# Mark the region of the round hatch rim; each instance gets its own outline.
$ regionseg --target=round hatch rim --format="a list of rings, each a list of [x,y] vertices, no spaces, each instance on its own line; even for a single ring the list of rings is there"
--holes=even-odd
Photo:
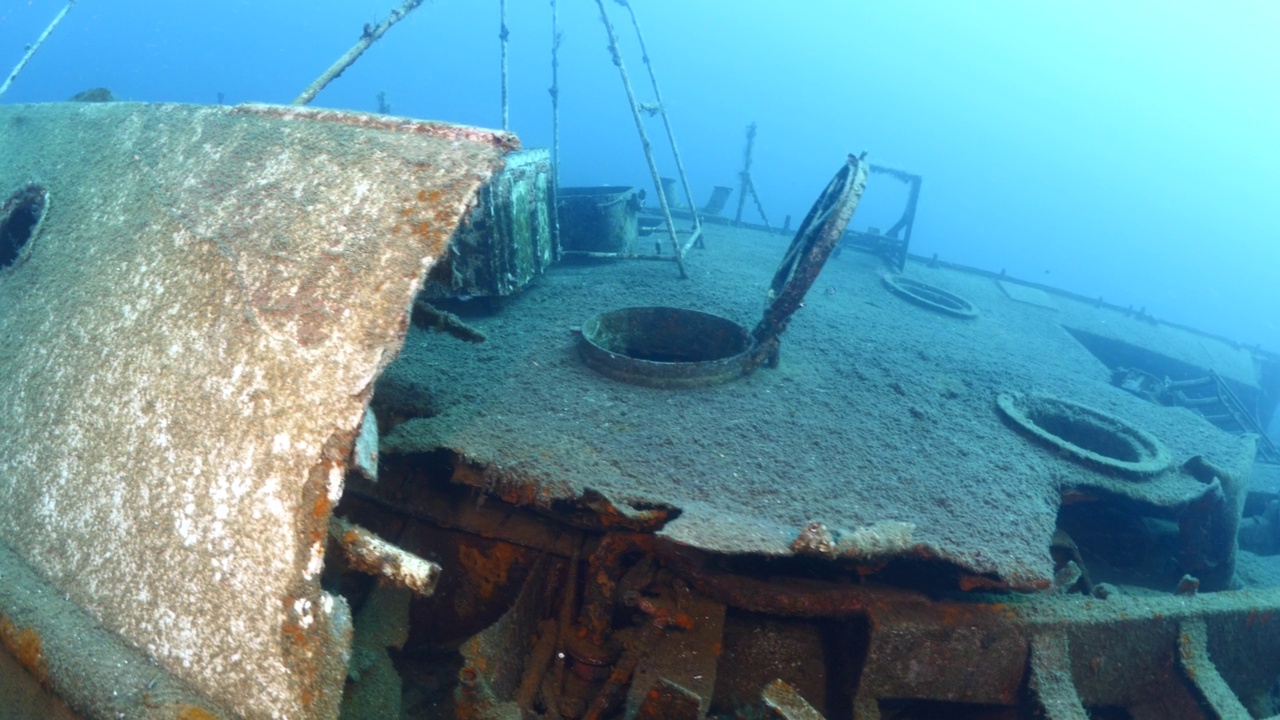
[[[749,331],[740,324],[722,316],[698,310],[668,306],[651,305],[617,308],[597,314],[583,323],[578,334],[580,352],[586,364],[594,370],[612,379],[649,387],[678,388],[699,387],[723,383],[749,373],[755,366],[750,360],[754,346]],[[633,329],[640,324],[679,324],[685,332],[718,337],[720,351],[702,360],[663,361],[629,355],[612,342],[602,342],[611,334],[604,329],[615,322]]]
[[[1112,414],[1050,395],[1030,393],[1002,392],[997,395],[997,405],[1003,416],[1034,438],[1057,449],[1072,460],[1134,479],[1147,479],[1168,469],[1173,463],[1172,455],[1154,435]],[[1100,438],[1090,438],[1093,449],[1055,431],[1052,426],[1069,428],[1073,439],[1092,433],[1100,433]],[[1106,444],[1126,450],[1133,455],[1135,459],[1126,459],[1115,454],[1099,452],[1100,446]]]
[[[886,274],[881,276],[884,284],[894,294],[919,306],[959,318],[966,319],[976,318],[979,313],[976,307],[965,298],[934,285],[899,274]]]

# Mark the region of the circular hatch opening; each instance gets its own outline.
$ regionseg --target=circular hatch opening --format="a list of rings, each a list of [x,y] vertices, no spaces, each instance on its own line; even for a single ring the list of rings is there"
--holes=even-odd
[[[865,187],[868,169],[863,156],[849,156],[809,211],[769,286],[771,300],[755,330],[749,331],[731,320],[704,312],[661,306],[622,308],[597,315],[583,324],[579,336],[580,353],[589,367],[616,380],[655,387],[677,388],[705,386],[728,381],[752,373],[761,363],[777,366],[779,337],[845,231]]]
[[[1046,395],[1025,395],[1014,393],[1001,393],[997,398],[997,406],[1007,418],[1030,435],[1056,448],[1072,459],[1103,469],[1138,477],[1154,475],[1167,469],[1172,461],[1168,452],[1155,437],[1117,417],[1088,407]]]
[[[919,306],[961,318],[975,318],[978,314],[977,309],[966,299],[935,286],[899,275],[883,275],[882,279],[887,288],[895,294]]]
[[[34,184],[27,184],[8,197],[0,207],[0,269],[11,267],[29,254],[31,240],[35,237],[44,218],[48,203],[48,192],[41,186]]]
[[[598,372],[618,380],[655,387],[694,387],[720,383],[742,375],[751,345],[750,335],[745,328],[723,317],[690,309],[656,306],[623,308],[606,312],[588,319],[582,326],[580,348],[586,363]]]

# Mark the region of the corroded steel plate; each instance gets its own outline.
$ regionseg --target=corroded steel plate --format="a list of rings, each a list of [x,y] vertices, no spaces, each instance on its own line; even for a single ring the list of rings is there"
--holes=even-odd
[[[407,308],[481,186],[501,165],[515,138],[484,130],[347,113],[264,106],[216,107],[111,103],[0,106],[0,197],[34,180],[48,190],[48,212],[25,260],[0,280],[0,539],[102,624],[216,701],[249,717],[336,716],[345,670],[345,604],[321,591],[318,581],[331,506],[341,495],[345,464],[376,375],[398,352],[408,325]]]

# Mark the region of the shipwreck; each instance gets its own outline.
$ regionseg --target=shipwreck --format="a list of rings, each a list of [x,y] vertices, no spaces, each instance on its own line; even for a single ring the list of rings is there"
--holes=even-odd
[[[523,148],[514,133],[374,114],[293,106],[75,102],[0,106],[0,537],[0,686],[15,717],[272,718],[859,718],[1260,718],[1280,715],[1280,454],[1265,434],[1280,399],[1280,356],[1094,298],[910,252],[921,177],[860,154],[834,159],[834,177],[795,230],[770,226],[751,179],[751,126],[734,218],[723,216],[729,185],[698,206],[682,170],[665,179],[649,153],[653,198],[629,187],[559,188],[554,149]],[[903,214],[887,231],[850,229],[862,189],[880,182],[906,184]],[[606,15],[606,30],[647,150],[642,115]],[[367,48],[397,17],[361,36]],[[750,196],[762,222],[742,220]]]

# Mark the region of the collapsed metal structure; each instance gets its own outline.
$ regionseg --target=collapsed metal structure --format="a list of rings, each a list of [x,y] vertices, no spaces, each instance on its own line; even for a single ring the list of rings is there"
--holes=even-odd
[[[583,344],[583,364],[606,374],[595,379],[552,338],[583,307],[597,308],[624,293],[629,305],[661,305],[671,291],[633,265],[562,269],[541,279],[535,300],[474,323],[504,329],[487,352],[422,340],[387,370],[373,403],[384,432],[379,482],[354,481],[339,512],[398,538],[412,551],[440,558],[454,585],[403,610],[404,654],[421,644],[460,645],[457,692],[436,706],[406,688],[414,706],[464,717],[681,718],[758,713],[784,718],[1033,717],[1225,718],[1273,716],[1280,665],[1277,582],[1277,474],[1248,432],[1216,426],[1186,407],[1131,391],[1118,364],[1174,378],[1213,372],[1245,405],[1275,411],[1275,358],[1098,302],[1004,277],[917,258],[900,275],[898,255],[855,244],[823,278],[790,330],[777,368],[709,387],[680,369],[696,346],[666,359],[667,383],[613,368]],[[756,298],[702,282],[680,294],[693,305],[746,317]],[[736,246],[738,282],[766,286],[768,234]],[[601,345],[605,353],[653,353],[633,336]],[[427,368],[450,367],[450,386],[430,382]],[[659,313],[655,334],[688,315]]]
[[[700,717],[760,704],[781,717],[829,717],[996,716],[1240,717],[1267,716],[1280,667],[1275,587],[1241,588],[1275,554],[1248,540],[1249,571],[1237,572],[1237,526],[1276,498],[1265,465],[1254,465],[1254,439],[1225,434],[1186,412],[1141,401],[1118,386],[1076,334],[1097,334],[1176,359],[1185,332],[1019,284],[951,268],[912,267],[914,281],[876,277],[877,255],[846,254],[838,292],[813,298],[804,311],[822,329],[793,330],[780,368],[817,367],[859,390],[829,386],[816,374],[810,393],[765,375],[685,396],[603,386],[536,345],[549,329],[533,307],[527,331],[506,325],[520,363],[475,362],[446,346],[420,347],[387,370],[388,389],[426,362],[481,374],[494,396],[468,386],[466,409],[451,407],[445,387],[430,390],[440,404],[413,418],[385,412],[384,472],[377,484],[355,482],[341,511],[402,538],[415,552],[434,553],[457,578],[452,600],[423,601],[406,622],[432,624],[437,641],[460,635],[465,664],[454,710],[462,717]],[[727,435],[762,390],[785,390],[802,398],[774,397],[752,412],[814,423],[833,439],[745,420],[764,441]],[[1220,367],[1253,393],[1250,354],[1197,335],[1197,352],[1212,347]],[[852,362],[866,368],[851,375],[825,360],[880,336],[876,327],[893,328],[903,342]],[[576,307],[589,297],[559,271],[541,284],[544,301]],[[644,303],[634,269],[592,268],[603,295],[618,283]],[[882,296],[840,326],[836,297],[874,298]],[[547,387],[515,406],[496,399],[536,381]],[[791,476],[797,453],[810,446],[822,460]],[[1043,393],[1004,393],[1017,386],[1049,388],[1086,404]],[[1042,342],[1061,360],[1042,365]],[[672,402],[687,419],[672,428]],[[862,478],[865,461],[884,473]],[[788,516],[810,519],[786,529]]]

